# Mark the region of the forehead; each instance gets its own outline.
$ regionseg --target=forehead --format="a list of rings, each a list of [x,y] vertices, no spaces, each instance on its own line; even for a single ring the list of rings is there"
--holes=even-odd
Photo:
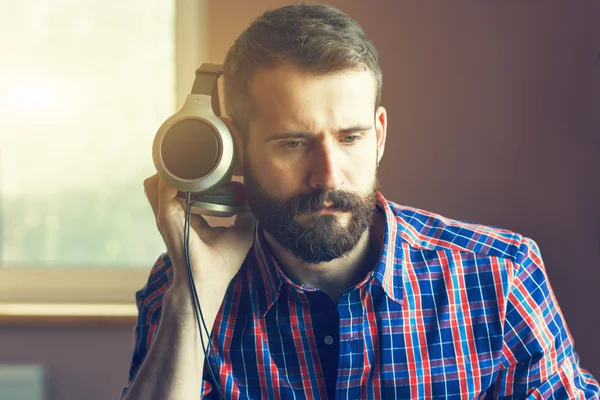
[[[349,70],[331,74],[321,75],[310,74],[289,65],[281,65],[275,68],[259,70],[254,76],[250,85],[250,96],[255,112],[250,131],[255,131],[259,134],[279,130],[301,129],[307,131],[319,131],[372,122],[374,115],[376,91],[376,81],[367,69],[361,71]]]

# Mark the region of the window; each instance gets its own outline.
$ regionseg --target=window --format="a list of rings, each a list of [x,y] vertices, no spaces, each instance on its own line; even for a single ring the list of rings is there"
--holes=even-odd
[[[195,68],[202,62],[203,2],[187,0],[149,2],[145,1],[0,0],[0,40],[3,60],[0,70],[0,302],[32,302],[133,303],[133,292],[142,286],[152,264],[165,249],[143,192],[143,179],[155,173],[151,153],[152,141],[160,124],[180,107],[191,87]]]

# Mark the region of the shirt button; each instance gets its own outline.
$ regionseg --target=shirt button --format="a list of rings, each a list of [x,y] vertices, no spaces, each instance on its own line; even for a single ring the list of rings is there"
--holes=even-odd
[[[330,345],[333,344],[334,340],[332,336],[329,335],[324,338],[324,342],[326,345]]]

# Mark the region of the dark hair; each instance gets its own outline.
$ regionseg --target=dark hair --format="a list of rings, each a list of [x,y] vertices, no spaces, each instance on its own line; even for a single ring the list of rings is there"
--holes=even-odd
[[[288,63],[310,74],[323,75],[348,70],[369,70],[373,76],[377,86],[375,106],[379,105],[381,97],[382,74],[376,49],[360,26],[347,15],[334,7],[322,4],[305,4],[287,6],[266,12],[255,20],[236,40],[228,52],[223,65],[225,105],[229,116],[243,136],[247,135],[251,116],[254,111],[249,93],[250,82],[256,71],[265,68],[271,68],[284,63]]]

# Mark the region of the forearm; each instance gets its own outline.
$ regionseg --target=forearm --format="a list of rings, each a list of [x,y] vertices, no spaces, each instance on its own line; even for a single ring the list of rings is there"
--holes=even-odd
[[[128,390],[124,400],[151,399],[198,399],[201,391],[204,355],[188,286],[180,290],[172,286],[165,294],[159,327],[148,352],[134,380]],[[208,298],[204,296],[200,299],[207,328],[211,330],[223,296]],[[204,335],[205,344],[208,338]]]

